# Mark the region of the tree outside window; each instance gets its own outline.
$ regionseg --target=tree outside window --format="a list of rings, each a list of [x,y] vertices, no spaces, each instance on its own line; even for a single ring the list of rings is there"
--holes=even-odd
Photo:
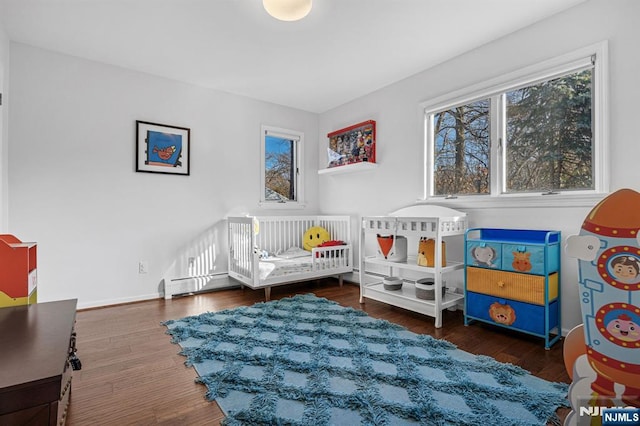
[[[434,167],[435,195],[470,194],[489,194],[490,129],[489,116],[490,101],[487,99],[453,108],[434,114],[435,142],[435,162]]]
[[[262,125],[261,168],[261,197],[260,201],[262,205],[268,205],[275,208],[279,206],[288,207],[295,205],[302,206],[303,194],[303,181],[300,161],[302,157],[304,133],[291,130]]]
[[[507,132],[506,155],[507,172],[506,187],[507,192],[570,190],[593,189],[592,94],[592,70],[590,69],[559,78],[511,91],[506,93],[506,128]]]
[[[295,200],[295,177],[294,152],[295,144],[293,140],[280,137],[272,136],[267,135],[265,139],[266,146],[265,153],[265,199],[273,201],[286,201]]]

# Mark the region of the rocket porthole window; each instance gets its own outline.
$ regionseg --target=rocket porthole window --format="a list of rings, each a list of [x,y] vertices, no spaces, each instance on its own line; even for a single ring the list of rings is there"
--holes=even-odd
[[[598,259],[597,266],[599,274],[603,280],[615,288],[624,291],[633,291],[640,290],[640,249],[636,247],[624,246],[617,246],[609,249],[603,252]]]
[[[631,304],[621,303],[610,303],[599,308],[595,318],[597,327],[600,333],[609,341],[619,346],[627,348],[640,348],[640,308]]]

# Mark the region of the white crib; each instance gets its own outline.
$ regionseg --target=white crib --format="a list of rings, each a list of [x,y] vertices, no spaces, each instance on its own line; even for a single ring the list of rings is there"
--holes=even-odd
[[[273,286],[337,275],[342,286],[342,275],[353,271],[353,258],[349,216],[274,216],[228,217],[229,240],[228,273],[230,277],[253,289],[264,288],[266,300],[270,300],[270,290]],[[303,248],[303,236],[306,230],[314,226],[321,226],[327,230],[332,240],[339,240],[347,243],[343,245],[313,248],[308,256],[288,258],[284,255],[290,248]]]

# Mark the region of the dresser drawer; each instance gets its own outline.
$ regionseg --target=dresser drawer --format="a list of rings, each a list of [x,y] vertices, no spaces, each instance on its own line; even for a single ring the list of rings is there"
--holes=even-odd
[[[551,245],[547,247],[549,257],[546,259],[548,263],[548,270],[545,272],[545,246],[543,245],[514,243],[516,244],[502,243],[502,269],[508,271],[521,272],[541,275],[558,271],[558,255],[559,245]]]
[[[471,292],[467,292],[465,302],[466,310],[465,315],[470,317],[521,330],[541,335],[545,333],[545,307],[517,301],[505,299],[488,295]],[[557,299],[549,304],[549,316],[550,320],[549,329],[552,329],[558,326],[558,318]]]
[[[469,241],[466,245],[467,264],[480,267],[489,268],[501,269],[502,265],[502,247],[501,243],[484,241]]]
[[[539,305],[543,305],[545,301],[544,297],[545,277],[541,276],[501,271],[471,267],[466,268],[466,287],[468,291],[485,294],[502,298],[515,300]],[[558,295],[558,273],[549,275],[549,290],[548,301],[556,299]]]

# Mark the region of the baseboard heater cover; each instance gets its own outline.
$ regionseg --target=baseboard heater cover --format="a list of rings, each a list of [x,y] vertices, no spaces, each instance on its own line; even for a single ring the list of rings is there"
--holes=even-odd
[[[227,272],[219,273],[193,277],[174,278],[169,280],[165,280],[164,298],[168,300],[169,299],[176,295],[222,288],[227,287],[231,287],[226,280],[229,277]],[[220,283],[219,281],[224,281],[224,284]]]

